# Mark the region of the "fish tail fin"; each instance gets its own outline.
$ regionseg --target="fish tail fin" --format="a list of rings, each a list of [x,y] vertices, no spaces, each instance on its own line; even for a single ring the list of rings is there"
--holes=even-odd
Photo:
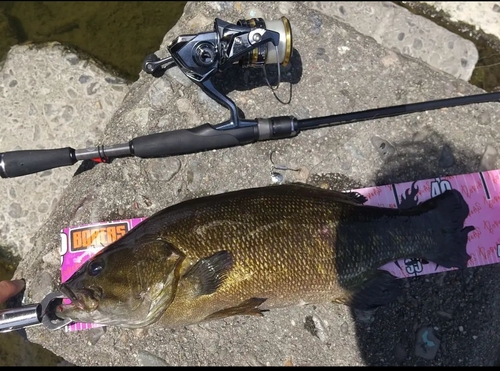
[[[422,215],[430,222],[429,231],[434,234],[434,242],[425,254],[424,258],[444,267],[449,268],[466,268],[470,256],[467,252],[468,233],[476,229],[472,226],[464,226],[464,223],[469,214],[469,208],[462,195],[458,190],[447,190],[441,194],[420,204],[425,207],[431,207],[428,213]]]

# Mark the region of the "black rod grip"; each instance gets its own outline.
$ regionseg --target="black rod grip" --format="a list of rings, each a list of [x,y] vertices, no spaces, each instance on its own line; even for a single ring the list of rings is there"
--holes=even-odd
[[[162,157],[187,154],[248,144],[258,140],[258,131],[256,126],[237,127],[232,129],[222,130],[218,130],[209,124],[205,124],[191,129],[183,129],[137,137],[130,141],[131,148],[134,155],[140,157],[145,158]]]
[[[77,161],[75,157],[75,149],[68,147],[63,148],[43,150],[23,150],[0,153],[0,176],[3,178],[10,178],[17,177],[59,167],[73,165]]]

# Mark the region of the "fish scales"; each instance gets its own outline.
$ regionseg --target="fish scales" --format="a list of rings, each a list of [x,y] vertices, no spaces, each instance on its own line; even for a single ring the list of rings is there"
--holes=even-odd
[[[295,301],[319,296],[323,298],[326,291],[330,297],[335,296],[335,282],[334,247],[335,229],[332,220],[331,202],[320,198],[298,198],[293,194],[257,194],[230,199],[217,204],[193,209],[194,218],[181,218],[177,221],[172,216],[171,230],[165,231],[165,238],[171,241],[186,254],[186,258],[193,262],[222,250],[230,251],[234,257],[234,266],[218,290],[220,298],[236,296],[233,300],[244,300],[254,296],[266,297],[268,307],[272,302],[285,301]],[[216,220],[215,225],[205,220]],[[178,227],[180,232],[173,233]]]
[[[173,242],[186,256],[186,261],[193,264],[202,258],[223,250],[232,252],[234,265],[216,292],[208,296],[196,298],[201,302],[194,306],[192,301],[173,301],[165,316],[167,322],[180,321],[178,313],[187,313],[191,317],[193,307],[214,312],[254,297],[267,298],[261,309],[307,302],[328,301],[343,294],[335,278],[336,274],[334,250],[335,228],[332,216],[332,203],[320,198],[297,198],[295,194],[264,195],[244,196],[210,205],[193,208],[193,217],[170,215],[169,228],[161,234],[162,238]]]

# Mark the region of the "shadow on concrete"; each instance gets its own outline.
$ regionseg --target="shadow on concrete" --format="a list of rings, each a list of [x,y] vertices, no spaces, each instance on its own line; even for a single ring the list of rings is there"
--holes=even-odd
[[[301,57],[299,52],[294,48],[290,61],[287,66],[280,66],[280,77],[278,81],[278,66],[274,64],[269,64],[265,66],[265,71],[261,68],[243,68],[238,65],[234,65],[228,69],[214,75],[212,81],[217,90],[226,95],[234,91],[245,91],[250,90],[267,85],[266,76],[269,82],[273,87],[280,81],[280,86],[275,92],[276,95],[285,105],[291,101],[293,92],[293,85],[298,84],[301,79],[303,70]],[[245,118],[244,111],[244,107],[239,107],[240,118]],[[278,98],[275,104],[279,104]]]
[[[360,353],[368,366],[490,366],[498,363],[500,322],[496,320],[500,309],[500,301],[498,293],[498,281],[499,268],[497,264],[428,275],[400,280],[404,291],[397,301],[383,307],[378,308],[372,316],[364,319],[359,312],[351,311],[356,321],[356,329]],[[378,185],[411,181],[449,175],[477,172],[480,159],[466,148],[456,148],[437,133],[429,131],[426,138],[396,144],[397,151],[385,161],[378,174],[376,181]],[[427,359],[416,355],[417,333],[420,329],[429,332],[428,340],[433,339],[438,348],[437,352],[427,352]],[[443,159],[444,152],[448,157]]]
[[[228,94],[233,91],[245,91],[254,89],[262,86],[266,86],[265,76],[262,68],[257,67],[253,68],[243,68],[237,64],[226,70],[215,74],[212,80],[217,89],[223,93]],[[294,85],[300,82],[302,76],[303,70],[302,62],[299,50],[293,49],[293,53],[287,66],[280,66],[280,72],[281,82]],[[270,83],[273,85],[277,83],[278,69],[276,64],[266,64],[266,73]]]

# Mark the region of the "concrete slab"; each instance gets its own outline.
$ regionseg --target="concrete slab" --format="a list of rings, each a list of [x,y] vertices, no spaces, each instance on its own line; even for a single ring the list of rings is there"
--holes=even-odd
[[[86,60],[58,43],[37,46],[29,45],[16,46],[11,49],[3,63],[0,73],[0,115],[2,119],[0,126],[0,151],[58,148],[66,147],[81,148],[95,144],[113,113],[119,105],[128,91],[128,85],[121,79],[114,77],[90,60]],[[22,256],[31,250],[33,235],[45,221],[53,210],[66,186],[80,164],[55,171],[50,170],[20,178],[1,179],[3,193],[0,205],[0,235],[3,247],[9,248],[17,255]]]
[[[468,2],[451,2],[426,1],[422,2],[434,7],[439,11],[443,11],[449,15],[450,21],[455,22],[460,21],[474,26],[477,30],[481,29],[481,30],[498,38],[500,38],[500,2],[489,1],[485,2],[474,1]]]
[[[306,2],[313,8],[326,14],[337,18],[347,23],[363,34],[372,37],[382,45],[406,55],[420,59],[435,68],[446,72],[458,78],[468,81],[471,76],[478,58],[478,53],[474,44],[423,17],[413,15],[407,10],[391,2]]]

